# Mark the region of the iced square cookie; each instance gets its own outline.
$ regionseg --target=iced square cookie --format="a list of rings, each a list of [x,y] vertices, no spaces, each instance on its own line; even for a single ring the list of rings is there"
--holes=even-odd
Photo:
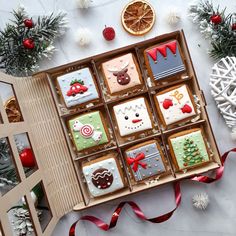
[[[90,192],[93,197],[97,197],[105,194],[114,192],[124,187],[124,184],[122,171],[120,166],[117,160],[111,154],[106,156],[105,156],[88,162],[82,165],[82,170],[87,183],[88,188]]]
[[[57,77],[57,84],[58,82],[60,92],[62,95],[65,103],[68,108],[71,107],[81,104],[91,102],[99,98],[99,96],[96,84],[89,68],[84,68],[79,70]]]
[[[141,98],[136,98],[119,104],[113,107],[114,113],[116,119],[116,123],[117,123],[120,136],[125,136],[147,130],[152,129],[152,122],[150,116],[150,110],[147,102],[145,98],[143,97],[139,97]]]
[[[160,145],[154,140],[152,140],[132,147],[126,150],[125,154],[126,156],[126,160],[127,164],[130,168],[133,178],[138,182],[150,177],[159,175],[165,172],[166,171],[164,162],[163,161],[164,159],[162,151]]]
[[[104,119],[99,111],[95,111],[97,112],[93,112],[87,113],[85,114],[69,120],[69,125],[70,129],[73,139],[75,145],[78,151],[80,151],[86,149],[103,144],[107,143],[109,141],[109,137],[107,129],[105,129],[105,126]]]
[[[187,169],[193,167],[209,162],[209,156],[205,142],[202,134],[202,130],[199,128],[189,130],[180,132],[172,135],[168,137],[168,140],[170,151],[172,158],[177,170]]]
[[[142,84],[142,81],[140,71],[137,63],[135,58],[132,53],[129,53],[122,56],[120,56],[105,62],[101,65],[106,85],[107,85],[108,91],[111,94],[113,94],[126,91],[131,88],[133,88]]]
[[[146,63],[149,74],[154,81],[166,78],[184,71],[186,70],[183,60],[179,45],[177,41],[178,40],[172,40],[167,42],[156,45],[146,49],[144,52],[145,62]]]
[[[197,114],[196,108],[194,103],[194,99],[187,85],[183,85],[175,86],[161,92],[156,95],[155,96],[155,100],[158,112],[161,119],[162,123],[166,126],[191,119],[191,118]]]

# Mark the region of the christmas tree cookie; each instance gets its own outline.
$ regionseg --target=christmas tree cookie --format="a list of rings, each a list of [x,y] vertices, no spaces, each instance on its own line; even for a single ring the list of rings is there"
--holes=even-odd
[[[118,162],[115,157],[111,154],[110,154],[103,157],[99,158],[96,159],[83,164],[82,167],[82,171],[87,183],[88,188],[90,192],[93,197],[97,197],[105,194],[114,192],[124,187],[124,184],[122,171],[120,166]]]
[[[146,62],[147,69],[150,76],[154,81],[170,77],[186,70],[182,57],[182,53],[177,40],[173,40],[167,42],[156,45],[146,49],[144,52],[145,64]]]
[[[184,85],[180,85],[172,87],[161,92],[156,95],[155,96],[155,101],[159,116],[164,126],[167,126],[173,124],[178,123],[182,121],[186,121],[190,119],[197,114],[196,109],[194,102],[194,99],[187,85],[183,84]]]
[[[144,131],[152,129],[152,125],[150,109],[146,100],[144,97],[139,97],[119,104],[113,107],[114,112],[116,121],[120,135],[121,136],[126,136],[132,134],[139,133],[142,131]]]
[[[125,151],[127,165],[128,165],[134,179],[134,180],[138,182],[151,177],[159,175],[165,172],[166,171],[165,167],[163,154],[160,145],[155,140],[151,140],[141,144],[139,144],[130,148]]]
[[[83,104],[97,100],[99,96],[96,84],[89,68],[84,68],[79,70],[78,70],[58,77],[57,80],[60,92],[62,95],[65,103],[68,108],[71,107],[78,105]]]
[[[70,131],[72,135],[74,143],[78,151],[79,151],[103,144],[107,143],[109,140],[109,135],[107,130],[105,127],[104,119],[99,111],[94,111],[96,112],[90,112],[72,119],[69,122]]]
[[[172,158],[177,170],[187,169],[196,166],[203,164],[209,161],[209,155],[207,149],[207,147],[202,134],[202,130],[199,128],[189,130],[180,132],[169,137],[168,140],[170,151]]]
[[[120,56],[105,62],[101,65],[104,78],[109,93],[112,94],[118,93],[125,92],[131,88],[134,88],[139,86],[142,84],[141,73],[135,58],[133,54],[129,53],[122,56]]]

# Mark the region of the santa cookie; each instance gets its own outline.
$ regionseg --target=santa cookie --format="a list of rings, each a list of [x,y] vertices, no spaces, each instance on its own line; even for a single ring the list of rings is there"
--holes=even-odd
[[[180,85],[172,87],[159,93],[155,96],[155,100],[158,112],[161,119],[162,123],[166,126],[173,124],[178,123],[182,121],[186,121],[190,119],[197,114],[196,109],[194,102],[194,99],[188,87],[184,84],[185,85]]]
[[[207,147],[202,134],[202,130],[200,128],[197,128],[185,131],[184,131],[171,135],[168,139],[169,146],[171,155],[176,168],[178,170],[186,169],[201,165],[206,163],[209,162],[209,155],[207,149]]]
[[[65,103],[68,108],[71,107],[81,104],[83,104],[97,100],[99,97],[98,91],[93,77],[89,68],[84,68],[58,77],[57,80],[59,87],[59,89],[63,97]]]
[[[97,197],[102,195],[116,191],[124,187],[124,184],[122,172],[121,168],[118,162],[113,155],[108,155],[101,158],[96,159],[83,164],[82,169],[85,178],[90,192],[93,197]]]
[[[125,92],[131,88],[134,88],[141,85],[142,81],[140,71],[137,63],[135,58],[132,53],[128,53],[128,54],[123,55],[103,63],[101,65],[104,76],[105,82],[107,86],[109,94],[113,94],[123,92]]]
[[[177,41],[178,40],[173,40],[167,42],[156,45],[149,48],[144,51],[145,62],[147,66],[148,71],[151,78],[155,81],[169,77],[173,76],[186,70],[183,60],[179,45]]]
[[[128,165],[134,179],[138,182],[154,176],[157,176],[164,173],[166,171],[164,161],[163,162],[164,158],[160,145],[155,140],[151,140],[141,144],[139,144],[130,148],[125,152],[127,165]]]
[[[94,112],[91,112],[77,117],[70,120],[69,121],[69,125],[70,129],[73,139],[75,145],[78,151],[79,151],[103,144],[107,143],[109,141],[109,137],[107,129],[105,129],[104,120],[101,113],[98,111]]]
[[[150,114],[151,114],[146,100],[143,96],[139,98],[133,99],[126,102],[124,102],[113,107],[114,113],[120,136],[126,136],[131,134],[140,133],[138,132],[149,130],[153,128],[151,119]]]

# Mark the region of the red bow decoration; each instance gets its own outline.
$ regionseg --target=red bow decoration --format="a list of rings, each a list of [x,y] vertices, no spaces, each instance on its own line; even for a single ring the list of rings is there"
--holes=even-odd
[[[145,159],[145,154],[143,153],[139,153],[135,158],[127,157],[127,162],[129,165],[133,165],[132,169],[136,172],[138,169],[139,164],[141,166],[145,169],[146,169],[147,164],[139,161]]]
[[[83,221],[89,221],[94,224],[99,228],[105,231],[107,231],[110,229],[115,227],[119,218],[121,212],[124,206],[127,204],[131,207],[136,216],[142,220],[151,222],[152,223],[161,223],[168,220],[173,214],[180,204],[181,202],[181,197],[180,182],[175,182],[173,186],[175,195],[175,201],[176,205],[174,209],[162,215],[152,218],[147,218],[144,214],[140,208],[135,202],[129,201],[121,202],[117,207],[112,215],[110,223],[108,224],[96,217],[87,215],[88,216],[83,216],[71,225],[71,227],[69,231],[69,236],[75,236],[75,231],[77,223],[82,220]],[[222,178],[224,171],[224,164],[228,156],[231,152],[236,152],[236,148],[233,148],[222,155],[222,162],[223,166],[222,166],[216,170],[216,176],[214,177],[210,177],[202,175],[200,175],[190,178],[190,180],[205,183],[211,183],[216,181]],[[139,155],[142,154],[141,152]]]

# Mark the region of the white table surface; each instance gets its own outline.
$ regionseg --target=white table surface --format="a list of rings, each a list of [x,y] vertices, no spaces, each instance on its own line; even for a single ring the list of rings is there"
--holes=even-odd
[[[188,2],[181,0],[149,0],[155,8],[157,16],[157,21],[152,31],[146,35],[141,37],[135,37],[131,36],[124,31],[120,22],[120,14],[124,5],[129,1],[123,0],[93,0],[92,8],[85,10],[79,10],[76,6],[76,0],[39,0],[35,1],[31,0],[0,0],[0,28],[2,28],[8,20],[10,16],[10,11],[21,3],[25,6],[28,12],[33,16],[40,14],[47,14],[53,11],[62,9],[68,13],[69,27],[65,36],[56,43],[58,50],[51,61],[44,61],[41,65],[41,69],[49,68],[70,62],[140,41],[177,29],[183,28],[185,32],[192,58],[201,87],[203,89],[208,105],[207,107],[213,130],[221,153],[235,146],[235,142],[231,140],[230,133],[216,107],[210,93],[209,80],[209,73],[214,62],[209,57],[207,53],[208,44],[207,42],[188,18],[187,13]],[[97,236],[107,235],[112,236],[120,235],[139,236],[139,235],[192,236],[202,235],[207,236],[221,236],[236,235],[236,205],[235,201],[236,197],[236,190],[235,185],[236,173],[235,169],[236,163],[236,158],[232,157],[227,162],[224,176],[221,181],[209,185],[183,181],[181,185],[182,194],[182,201],[181,205],[170,220],[161,224],[153,224],[143,222],[136,218],[128,207],[123,211],[119,220],[117,227],[108,232],[104,232],[96,228],[93,224],[86,222],[80,222],[76,230],[77,235],[84,236],[96,235]],[[132,200],[139,204],[146,216],[153,217],[166,212],[174,208],[174,202],[172,186],[168,184],[162,187],[129,197],[122,200]],[[78,213],[71,213],[63,217],[54,230],[53,236],[67,236],[70,225],[82,215],[92,214],[108,222],[115,207],[121,200],[116,201]],[[93,39],[91,45],[86,48],[81,48],[75,44],[75,33],[79,26],[89,28],[93,34]],[[193,208],[191,201],[193,194],[202,192],[207,192],[210,198],[210,204],[206,211],[202,212]],[[182,23],[177,27],[171,27],[166,23],[165,16],[173,6],[180,8],[182,19]],[[105,25],[112,26],[115,28],[117,36],[114,42],[106,42],[103,38],[101,33]],[[227,6],[227,11],[231,11],[235,10],[235,1],[229,0],[222,1],[218,0],[213,2],[216,4],[221,2],[222,7]]]

